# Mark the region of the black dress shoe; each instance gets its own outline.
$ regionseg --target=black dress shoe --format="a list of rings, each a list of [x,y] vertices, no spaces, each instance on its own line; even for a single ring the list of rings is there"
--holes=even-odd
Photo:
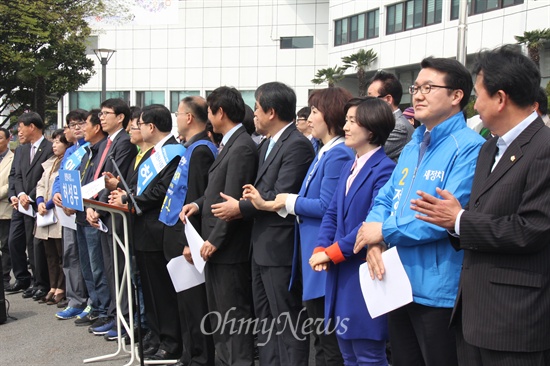
[[[174,354],[171,353],[159,348],[157,352],[155,354],[148,357],[146,358],[149,360],[166,360],[177,359],[179,358],[178,355]]]
[[[158,350],[158,346],[154,346],[152,345],[148,347],[143,349],[143,356],[145,357],[149,357],[155,355]]]
[[[37,301],[45,297],[48,293],[49,292],[43,289],[39,289],[35,291],[32,297],[34,301]]]
[[[178,360],[178,362],[174,364],[171,365],[174,366],[189,366],[190,364],[191,363],[186,361],[180,360]]]
[[[29,287],[30,283],[28,282],[20,281],[16,280],[12,286],[8,289],[5,289],[6,292],[18,292],[24,290],[25,290]]]
[[[35,292],[39,290],[39,289],[33,286],[31,286],[24,291],[22,295],[23,298],[29,298],[33,297]]]

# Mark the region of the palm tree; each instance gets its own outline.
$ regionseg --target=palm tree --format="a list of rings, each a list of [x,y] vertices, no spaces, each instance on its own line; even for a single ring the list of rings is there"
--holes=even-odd
[[[540,48],[545,41],[550,40],[550,28],[540,30],[526,31],[524,32],[523,36],[514,36],[518,44],[525,44],[527,47],[529,56],[536,64],[540,69]]]
[[[327,82],[329,87],[334,87],[334,84],[338,82],[344,78],[344,73],[345,69],[343,67],[339,67],[336,65],[332,68],[319,69],[316,74],[314,79],[311,80],[312,83],[318,85]]]
[[[377,58],[377,54],[370,48],[367,52],[364,48],[355,53],[341,58],[344,64],[344,71],[350,67],[354,67],[356,71],[359,84],[359,96],[365,96],[367,93],[367,85],[366,70],[372,63]]]

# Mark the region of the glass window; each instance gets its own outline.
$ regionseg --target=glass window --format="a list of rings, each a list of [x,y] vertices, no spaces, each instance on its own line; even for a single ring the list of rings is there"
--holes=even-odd
[[[342,44],[342,20],[336,20],[335,23],[335,38],[334,45],[337,46]]]
[[[313,48],[313,36],[300,36],[298,37],[281,37],[280,46],[281,49],[296,49]]]
[[[350,18],[350,42],[355,42],[359,39],[358,34],[358,17],[357,15]]]
[[[503,8],[516,5],[523,4],[525,0],[468,0],[469,7],[469,11],[468,15],[480,14],[485,12]],[[451,0],[451,20],[458,19],[459,15],[459,6],[460,0]]]
[[[426,25],[436,24],[441,22],[442,6],[442,0],[428,0],[427,2],[426,15]]]
[[[246,104],[254,110],[255,104],[255,90],[240,90],[242,96],[245,103]]]
[[[367,38],[372,39],[370,38],[375,38],[379,36],[379,11],[377,8],[377,10],[367,13],[368,18],[367,23],[368,29],[367,34]]]
[[[379,36],[379,8],[365,13],[358,14],[343,19],[335,20],[334,25],[334,46],[355,42],[369,38],[374,38]]]
[[[158,104],[165,105],[165,91],[137,91],[136,94],[136,105],[140,107],[144,107],[153,104]]]
[[[69,106],[70,110],[80,108],[88,111],[95,108],[100,108],[101,100],[101,92],[83,91],[78,91],[69,93]],[[129,99],[130,91],[106,91],[106,99],[115,98],[119,98],[124,100],[129,104]]]
[[[179,104],[179,102],[183,99],[188,96],[199,96],[201,92],[197,91],[171,91],[170,94],[170,110],[173,112],[177,111]]]
[[[442,19],[442,0],[408,0],[408,1],[392,5],[387,7],[387,34],[397,33],[406,30],[418,28],[433,24],[440,23]]]
[[[342,43],[340,44],[345,44],[349,43],[348,36],[348,18],[344,19],[342,19],[342,30],[341,39]]]

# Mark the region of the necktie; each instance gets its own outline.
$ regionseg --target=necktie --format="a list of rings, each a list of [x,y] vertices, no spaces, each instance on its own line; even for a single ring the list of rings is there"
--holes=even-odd
[[[31,146],[30,157],[30,162],[31,164],[33,160],[36,152],[36,146],[34,145]]]
[[[153,148],[151,152],[151,156],[155,154],[156,151],[154,147]]]
[[[423,137],[423,139],[420,146],[420,150],[418,160],[417,166],[421,164],[420,163],[422,160],[423,156],[425,153],[430,142],[430,137],[431,139],[430,132],[428,131],[426,131]]]
[[[224,143],[222,142],[221,141],[218,147],[218,155],[220,154],[224,147]]]
[[[100,160],[99,164],[96,169],[96,171],[94,175],[94,180],[96,180],[98,178],[101,171],[104,163],[106,159],[108,152],[112,143],[112,140],[108,138],[107,141],[107,143]]]
[[[269,140],[269,144],[267,148],[266,155],[265,153],[264,161],[266,160],[269,155],[275,144],[275,142],[271,137]]]

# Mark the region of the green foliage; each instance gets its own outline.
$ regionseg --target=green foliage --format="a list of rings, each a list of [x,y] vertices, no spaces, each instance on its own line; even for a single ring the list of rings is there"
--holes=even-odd
[[[311,80],[311,82],[317,85],[327,82],[329,87],[333,87],[335,83],[339,82],[345,77],[344,74],[345,69],[336,65],[332,68],[319,69],[316,74],[314,79]]]
[[[523,36],[514,36],[518,44],[525,44],[527,47],[529,56],[536,64],[540,69],[540,48],[542,44],[550,39],[550,28],[540,30],[526,31],[524,32]]]
[[[341,58],[344,64],[343,68],[346,70],[351,67],[355,69],[357,73],[358,82],[359,96],[365,96],[367,93],[367,86],[366,69],[376,60],[377,56],[376,52],[371,49],[367,50],[361,49],[355,53]]]
[[[475,101],[475,97],[470,97],[470,101],[469,102],[464,109],[464,110],[466,113],[466,117],[467,119],[472,117],[476,115],[477,113],[474,108]]]
[[[92,16],[110,14],[113,10],[101,1],[95,0],[0,0],[0,96],[0,125],[9,125],[10,117],[29,109],[34,110],[44,118],[47,110],[57,110],[56,104],[63,95],[87,83],[93,73],[94,60],[86,56],[86,42],[92,31],[84,18]]]

